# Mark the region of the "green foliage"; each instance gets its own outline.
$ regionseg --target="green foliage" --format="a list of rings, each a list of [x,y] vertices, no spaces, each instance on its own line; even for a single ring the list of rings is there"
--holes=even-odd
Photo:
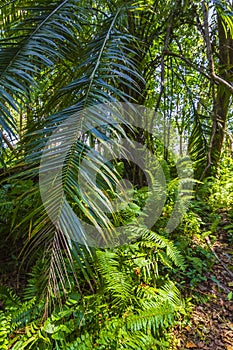
[[[216,178],[210,177],[206,179],[202,188],[203,194],[208,198],[208,202],[211,207],[216,210],[221,209],[228,209],[232,207],[233,201],[233,185],[232,176],[233,166],[233,162],[232,158],[228,157],[224,157],[221,161],[221,163],[219,172],[219,176]]]
[[[216,110],[217,99],[232,87],[231,64],[222,65],[221,60],[220,30],[223,25],[229,58],[232,38],[232,9],[225,1],[203,2],[214,13],[209,20],[209,28],[204,27],[202,3],[189,1],[131,1],[21,0],[5,1],[0,4],[1,25],[0,56],[0,165],[0,221],[2,270],[15,270],[22,263],[21,258],[25,252],[23,263],[27,262],[27,286],[20,291],[21,299],[13,291],[0,286],[0,348],[17,350],[26,349],[51,350],[70,349],[105,349],[160,350],[169,348],[168,330],[188,311],[182,296],[187,285],[189,290],[205,279],[204,274],[212,265],[212,254],[204,243],[207,236],[214,240],[216,231],[221,223],[219,215],[212,211],[231,210],[233,202],[232,158],[223,156],[219,176],[205,178],[199,188],[188,212],[184,200],[193,195],[184,190],[180,200],[175,156],[168,149],[174,142],[173,126],[178,131],[180,155],[187,147],[194,164],[195,176],[200,178],[206,165],[211,167],[211,149],[214,140],[223,149],[216,130],[221,119]],[[134,140],[134,133],[121,126],[125,116],[120,113],[118,123],[97,109],[94,114],[81,117],[76,124],[62,130],[61,140],[67,140],[71,131],[78,136],[64,160],[62,171],[63,192],[48,190],[48,204],[57,208],[56,219],[51,222],[41,201],[38,180],[38,170],[44,146],[54,130],[71,116],[87,107],[118,101],[134,102],[151,108],[153,112],[150,122],[151,136],[140,130],[136,136],[160,161],[167,188],[167,199],[160,217],[151,229],[144,228],[140,216],[149,196],[147,187],[134,186],[124,195],[131,200],[123,202],[114,215],[106,214],[99,203],[106,209],[112,208],[112,200],[117,198],[117,186],[126,169],[113,150],[118,144],[118,137]],[[104,238],[117,227],[126,226],[123,234],[132,239],[130,244],[113,249],[90,249],[84,231],[75,225],[75,220],[67,220],[67,212],[61,210],[66,199],[76,215],[104,232]],[[50,158],[44,172],[46,185],[51,188],[51,178],[47,175],[53,170],[58,171],[64,150],[56,141],[54,148],[54,157]],[[186,213],[182,222],[173,233],[166,229],[178,200],[180,212],[176,216]],[[84,195],[80,189],[78,174],[83,160],[87,163],[83,175],[90,188]],[[101,149],[107,140],[111,140],[113,161],[106,160]],[[156,118],[165,126],[164,140],[157,140],[155,129]],[[223,227],[229,233],[229,240],[233,241],[233,227],[231,222]],[[222,81],[216,80],[209,68],[213,64]],[[158,185],[153,202],[161,198],[161,189]],[[92,178],[92,170],[98,168],[99,172],[95,184]],[[211,55],[206,41],[207,28],[210,34]],[[82,238],[83,245],[76,242],[76,235]],[[86,132],[94,120],[97,126]],[[132,220],[139,224],[130,226]],[[154,215],[153,205],[149,214]]]
[[[183,259],[172,243],[158,234],[150,232],[145,232],[141,241],[133,243],[127,246],[110,250],[97,250],[96,255],[96,264],[99,277],[98,288],[95,294],[86,294],[82,296],[74,288],[68,299],[63,301],[61,306],[55,309],[46,320],[42,320],[44,300],[40,304],[42,309],[36,305],[36,300],[32,297],[36,290],[38,273],[37,269],[33,269],[27,289],[27,295],[31,297],[28,302],[23,302],[10,291],[6,289],[3,301],[4,311],[1,316],[1,328],[5,327],[4,344],[13,344],[12,349],[71,349],[78,345],[82,349],[90,349],[94,347],[98,349],[142,349],[140,348],[166,349],[169,344],[165,330],[175,322],[180,312],[184,312],[184,305],[177,287],[166,277],[158,273],[165,260],[170,261],[166,266],[173,264],[179,268],[183,268]]]
[[[8,338],[11,332],[10,317],[11,316],[7,316],[2,312],[4,311],[0,311],[0,345],[2,349],[7,350],[8,348],[9,343]]]

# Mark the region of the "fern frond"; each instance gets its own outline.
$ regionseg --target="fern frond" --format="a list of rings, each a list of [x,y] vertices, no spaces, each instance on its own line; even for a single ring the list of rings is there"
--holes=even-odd
[[[8,343],[8,337],[11,332],[11,318],[9,315],[5,315],[5,313],[4,312],[0,310],[0,345],[1,349],[5,350],[9,349],[8,348],[9,341]]]
[[[99,263],[99,270],[103,279],[104,287],[112,296],[112,300],[113,304],[121,306],[121,307],[129,304],[131,299],[135,298],[132,294],[132,286],[130,277],[123,271],[121,271],[119,260],[117,254],[113,252],[103,251],[105,252],[97,251],[97,255]]]
[[[154,242],[159,248],[165,248],[167,257],[178,267],[182,268],[183,269],[185,268],[184,259],[180,252],[179,251],[172,242],[160,234],[150,231],[147,230],[143,235],[142,237],[146,245],[146,241],[149,240],[150,242]],[[164,254],[162,258],[163,260],[164,258]]]

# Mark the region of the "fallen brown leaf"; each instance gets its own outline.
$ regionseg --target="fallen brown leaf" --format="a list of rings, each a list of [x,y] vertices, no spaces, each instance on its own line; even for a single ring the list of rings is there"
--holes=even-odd
[[[187,342],[186,344],[186,348],[190,349],[191,348],[197,348],[197,345],[192,342]],[[229,350],[231,350],[230,348]]]
[[[229,345],[228,344],[226,348],[228,349],[226,350],[233,350],[233,346]]]

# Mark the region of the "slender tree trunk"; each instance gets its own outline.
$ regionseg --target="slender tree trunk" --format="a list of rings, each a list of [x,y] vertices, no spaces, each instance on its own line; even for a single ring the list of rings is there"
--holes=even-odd
[[[210,152],[211,167],[210,167],[206,175],[215,175],[218,169],[219,164],[223,145],[225,132],[231,94],[227,88],[220,83],[217,89],[215,101],[214,116],[213,115],[212,142]],[[227,34],[226,34],[222,23],[222,19],[218,15],[219,48],[219,76],[228,82],[232,81],[232,76],[231,69],[233,65],[233,40],[227,38]]]

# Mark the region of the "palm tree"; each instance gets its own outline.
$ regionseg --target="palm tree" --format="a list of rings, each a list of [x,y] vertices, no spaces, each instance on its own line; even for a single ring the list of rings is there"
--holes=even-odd
[[[221,151],[223,130],[225,126],[232,91],[231,76],[220,71],[224,68],[228,70],[232,63],[232,16],[229,10],[229,3],[222,1],[211,4],[187,1],[85,1],[70,0],[56,1],[26,1],[13,0],[3,2],[0,7],[1,19],[0,78],[1,84],[0,117],[2,145],[4,150],[2,160],[3,167],[7,169],[6,159],[11,157],[14,167],[9,169],[11,174],[17,173],[17,181],[32,179],[33,184],[24,195],[34,199],[34,208],[16,226],[24,227],[23,239],[29,248],[45,247],[45,262],[44,273],[47,277],[49,290],[56,290],[60,280],[65,290],[67,262],[73,267],[73,253],[88,283],[93,272],[91,265],[96,253],[85,242],[85,234],[79,231],[85,246],[69,242],[66,231],[76,231],[75,221],[68,222],[65,218],[66,213],[61,210],[64,199],[68,197],[81,216],[85,217],[97,227],[101,223],[111,229],[109,218],[94,205],[95,201],[109,203],[108,195],[94,187],[96,193],[91,211],[78,189],[77,175],[80,165],[76,158],[83,158],[93,142],[104,143],[106,134],[101,128],[104,121],[97,112],[94,119],[98,125],[73,144],[65,160],[63,172],[63,193],[54,191],[48,201],[57,205],[57,217],[51,222],[40,200],[38,181],[38,168],[44,146],[55,128],[76,113],[100,103],[126,101],[142,104],[155,110],[151,125],[153,131],[153,123],[158,113],[162,113],[165,122],[168,126],[175,123],[179,131],[182,152],[182,140],[188,138],[190,152],[198,165],[203,164],[199,176],[204,177],[212,163],[218,164],[219,156],[214,159],[212,154],[214,150]],[[101,177],[103,187],[107,178],[117,180],[117,173],[106,165],[104,158],[96,152],[89,153],[85,176],[88,180],[90,169],[97,166],[102,169]],[[58,145],[53,151],[57,154],[46,166],[45,172],[52,170],[63,151]],[[108,123],[108,134],[131,134],[127,129]],[[79,120],[78,129],[81,135],[83,130],[88,130],[92,121],[88,117]],[[208,6],[214,15],[212,23],[208,22]],[[217,129],[217,118],[221,114],[223,128]],[[212,91],[211,99],[203,93],[203,87]],[[219,38],[218,46],[211,36],[216,32]],[[220,76],[213,71],[213,63],[218,67]],[[64,141],[71,130],[67,129],[62,136]],[[146,134],[143,143],[152,143]],[[225,51],[216,51],[219,44]],[[216,61],[220,53],[220,64]],[[220,110],[223,100],[224,110]]]

